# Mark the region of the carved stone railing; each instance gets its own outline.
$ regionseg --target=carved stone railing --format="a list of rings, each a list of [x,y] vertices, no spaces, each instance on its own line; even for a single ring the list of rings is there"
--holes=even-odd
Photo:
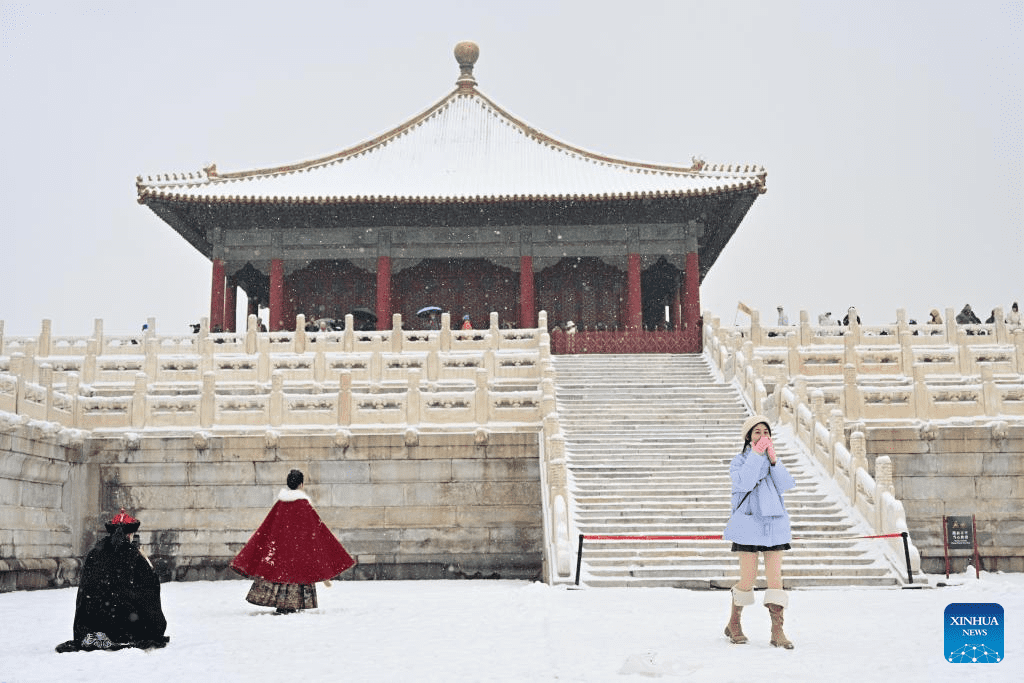
[[[826,416],[823,392],[814,389],[809,401],[806,392],[806,381],[797,385],[803,389],[795,391],[773,377],[774,392],[769,396],[763,375],[764,363],[754,357],[752,343],[748,341],[732,348],[722,341],[714,323],[705,325],[705,351],[727,379],[734,379],[755,412],[768,415],[789,426],[804,448],[814,456],[837,483],[850,505],[856,508],[878,534],[892,534],[909,533],[904,506],[895,496],[891,462],[887,455],[875,458],[875,476],[869,473],[864,436],[861,431],[853,431],[847,447],[846,424],[848,417],[839,409],[832,409]],[[896,567],[901,566],[904,550],[902,539],[887,538],[888,555]],[[920,572],[921,562],[920,553],[914,544],[908,540],[911,566],[915,573]],[[737,335],[727,337],[732,343],[737,343]]]
[[[854,324],[849,327],[809,327],[806,312],[801,312],[802,324],[797,328],[769,328],[778,332],[773,338],[763,334],[754,311],[750,328],[720,328],[717,319],[710,319],[708,335],[716,340],[717,346],[709,351],[721,369],[745,386],[760,377],[767,396],[776,385],[790,383],[822,390],[826,406],[840,409],[848,420],[871,419],[944,419],[952,417],[992,417],[1000,415],[1024,415],[1024,329],[1010,330],[1005,324],[979,325],[914,326],[906,323],[903,311],[898,312],[899,323],[890,327],[867,328]],[[751,368],[750,379],[733,367],[737,357]],[[943,328],[932,333],[923,333],[928,328]],[[757,386],[748,386],[753,396]],[[806,390],[800,397],[807,402]]]
[[[157,336],[153,325],[140,337],[104,337],[100,320],[91,338],[50,336],[50,321],[44,321],[41,337],[0,340],[10,355],[0,356],[0,409],[78,429],[113,429],[289,426],[354,427],[368,425],[421,426],[541,423],[541,357],[549,352],[543,329],[499,329],[497,314],[493,312],[487,330],[450,330],[450,317],[444,313],[440,331],[404,331],[398,314],[390,331],[355,332],[349,315],[344,332],[304,332],[304,317],[297,317],[297,332],[259,333],[252,315],[246,333],[207,333],[205,321],[195,336]]]

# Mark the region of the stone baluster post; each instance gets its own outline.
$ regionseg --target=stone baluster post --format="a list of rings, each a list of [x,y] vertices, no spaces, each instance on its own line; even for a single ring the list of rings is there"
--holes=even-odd
[[[283,390],[284,376],[281,371],[277,370],[272,373],[271,380],[271,391],[269,401],[269,417],[270,425],[274,427],[281,426],[284,422],[284,394]]]
[[[0,356],[6,355],[4,344],[4,321],[0,319]]]
[[[852,364],[848,363],[844,365],[843,375],[844,377],[844,391],[843,395],[844,403],[844,411],[847,419],[853,421],[860,420],[862,416],[862,399],[857,380],[857,368]]]
[[[200,358],[199,368],[202,375],[204,375],[208,372],[215,372],[214,354],[215,350],[215,345],[212,337],[207,335],[198,340],[198,350]]]
[[[147,373],[135,373],[134,388],[131,407],[131,419],[130,424],[133,429],[142,429],[146,426],[148,409],[147,401],[148,387],[148,378]]]
[[[488,385],[488,375],[486,369],[478,369],[475,376],[476,382],[476,387],[474,396],[475,410],[475,420],[478,425],[484,425],[488,423],[490,411]]]
[[[913,348],[912,333],[907,329],[899,331],[901,374],[906,377],[911,377],[913,374],[913,370],[915,359]]]
[[[439,337],[440,341],[440,350],[445,353],[450,352],[451,348],[452,340],[450,321],[450,312],[443,312],[441,315],[441,325]]]
[[[798,340],[795,334],[788,334],[786,339],[787,343],[787,376],[793,376],[799,374],[803,374],[804,369],[801,362]]]
[[[265,383],[270,380],[271,366],[270,352],[271,340],[270,334],[260,335],[258,339],[257,376],[258,382]]]
[[[372,337],[371,346],[371,354],[369,366],[370,380],[372,384],[381,384],[383,375],[383,339],[378,335]]]
[[[313,346],[314,355],[313,364],[313,370],[314,382],[321,383],[326,379],[326,344],[327,340],[325,334],[317,334]]]
[[[799,312],[799,343],[802,345],[810,345],[813,336],[813,332],[811,328],[810,319],[808,311],[801,309]]]
[[[305,354],[308,341],[308,337],[305,329],[306,323],[305,313],[296,315],[295,330],[293,340],[293,350],[295,354],[300,355]]]
[[[856,503],[857,497],[857,473],[858,469],[864,469],[867,473],[868,467],[866,455],[866,439],[864,433],[858,430],[852,433],[850,439],[851,444],[850,451],[851,455],[850,476],[850,491],[849,491],[851,503]]]
[[[898,308],[896,312],[897,316],[896,332],[902,339],[902,334],[905,332],[910,332],[905,308]]]
[[[914,379],[913,392],[914,414],[917,419],[924,420],[930,419],[931,413],[931,399],[926,380],[926,369],[924,364],[915,364],[913,367],[913,377]]]
[[[750,313],[751,320],[750,327],[750,342],[755,345],[760,346],[763,344],[763,331],[760,322],[760,315],[759,311],[755,310]]]
[[[431,347],[428,352],[426,361],[427,379],[431,382],[435,382],[439,379],[440,373],[440,358],[438,349],[439,341],[435,337],[431,337]]]
[[[493,311],[489,313],[489,325],[488,329],[490,337],[489,342],[489,348],[492,350],[497,350],[501,348],[503,339],[499,327],[499,317],[497,312]]]
[[[994,315],[995,319],[994,324],[996,343],[1003,344],[1009,343],[1009,335],[1002,307],[997,307],[994,311]]]
[[[860,361],[856,347],[856,337],[859,336],[850,332],[843,336],[844,346],[844,364],[853,366],[858,373],[860,369]]]
[[[346,353],[352,353],[354,350],[354,344],[355,340],[354,333],[354,316],[351,314],[346,314],[343,335],[343,351]]]
[[[97,342],[97,354],[104,348],[104,343],[103,320],[97,317],[94,321],[94,328],[92,338]]]
[[[811,394],[811,411],[815,421],[825,425],[827,424],[827,415],[825,407],[824,392],[819,389],[815,389]],[[812,426],[812,445],[813,443],[813,424]]]
[[[83,360],[82,371],[82,381],[87,385],[92,384],[96,381],[97,373],[97,355],[100,342],[97,338],[88,339],[86,346],[86,353]]]
[[[43,362],[39,366],[38,372],[39,374],[39,385],[44,389],[45,393],[44,414],[47,421],[55,421],[52,407],[53,401],[53,368],[51,364]]]
[[[256,354],[258,349],[259,329],[259,320],[257,314],[249,314],[247,317],[247,322],[245,344],[245,350],[246,354],[252,355]]]
[[[862,327],[858,320],[859,315],[855,307],[848,308],[849,324],[847,335],[853,338],[854,344],[859,345],[864,343],[862,336],[863,332]]]
[[[202,381],[202,392],[200,402],[200,426],[204,428],[208,428],[212,427],[215,421],[216,413],[216,397],[215,392],[216,380],[215,373],[211,371],[203,372]]]
[[[159,366],[158,362],[159,346],[160,342],[155,336],[149,335],[143,339],[145,346],[144,371],[146,375],[155,381],[159,381]]]
[[[14,413],[18,414],[20,413],[24,399],[25,387],[26,380],[23,376],[25,361],[25,355],[19,352],[11,354],[9,364],[10,374],[14,376],[16,381]]]
[[[962,375],[970,374],[974,374],[974,369],[972,366],[970,350],[967,341],[966,329],[957,329],[956,341],[957,347],[957,367],[956,372]]]
[[[79,399],[80,393],[80,378],[78,373],[72,372],[67,374],[66,390],[71,404],[69,412],[71,413],[71,423],[69,426],[73,428],[77,428],[81,425],[80,403]]]
[[[395,354],[401,354],[403,349],[404,335],[402,328],[402,315],[399,313],[393,313],[392,318],[391,347],[391,352]]]
[[[544,416],[543,421],[543,430],[545,439],[549,439],[560,431],[560,422],[557,414],[549,414]]]
[[[36,340],[29,340],[22,346],[24,359],[22,367],[21,375],[26,382],[37,382],[38,376],[36,358],[37,344]]]
[[[1024,374],[1024,329],[1020,328],[1014,330],[1012,342],[1015,348],[1015,352],[1016,372],[1020,374]]]
[[[944,321],[946,334],[945,337],[946,344],[953,344],[957,343],[958,326],[955,319],[955,313],[953,308],[946,308]]]
[[[416,369],[409,369],[407,376],[408,387],[407,390],[406,421],[408,426],[413,427],[418,425],[420,421],[422,395],[421,397],[420,385],[421,371]]]
[[[797,404],[803,403],[805,404],[809,402],[809,398],[807,388],[807,379],[804,377],[797,377],[794,381],[794,392]],[[794,415],[796,415],[796,411],[794,409]]]
[[[555,395],[554,383],[551,378],[544,378],[541,382],[541,389],[542,393],[541,404],[541,415],[545,417],[549,415],[557,415],[557,407]]]
[[[996,416],[1002,414],[1002,403],[1000,393],[994,382],[994,370],[992,364],[988,363],[983,363],[980,368],[981,372],[983,406],[985,416]]]
[[[827,459],[824,463],[829,474],[834,476],[835,468],[835,452],[837,444],[846,447],[845,426],[845,419],[841,410],[837,409],[833,409],[830,414],[830,445]]]
[[[342,370],[340,377],[338,400],[338,424],[341,426],[347,426],[351,425],[352,419],[352,378],[351,371],[347,370]]]
[[[49,319],[42,319],[41,330],[38,340],[37,357],[45,358],[49,357],[51,353],[52,336],[52,321]]]

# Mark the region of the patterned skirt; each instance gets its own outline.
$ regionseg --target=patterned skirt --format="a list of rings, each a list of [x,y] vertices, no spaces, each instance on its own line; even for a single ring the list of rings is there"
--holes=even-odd
[[[318,608],[315,584],[297,584],[273,583],[257,577],[246,597],[246,601],[255,605],[275,607],[281,610],[292,610],[313,609]]]

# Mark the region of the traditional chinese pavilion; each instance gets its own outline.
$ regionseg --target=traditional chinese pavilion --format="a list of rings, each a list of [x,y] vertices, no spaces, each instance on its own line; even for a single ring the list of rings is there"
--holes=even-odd
[[[455,89],[422,113],[376,138],[328,156],[266,169],[221,173],[214,164],[200,171],[137,178],[138,198],[212,262],[210,328],[234,331],[237,287],[248,295],[250,314],[267,305],[271,331],[290,328],[299,312],[308,319],[339,318],[354,310],[375,314],[378,329],[390,328],[392,313],[401,313],[408,326],[418,326],[417,310],[433,305],[483,327],[491,310],[513,327],[536,327],[538,310],[546,310],[552,327],[573,320],[578,329],[630,330],[665,328],[683,333],[699,346],[699,284],[757,197],[767,190],[764,167],[707,164],[698,158],[686,166],[630,162],[587,151],[548,136],[507,112],[479,91],[473,71],[480,50],[468,41],[454,48],[460,72]]]

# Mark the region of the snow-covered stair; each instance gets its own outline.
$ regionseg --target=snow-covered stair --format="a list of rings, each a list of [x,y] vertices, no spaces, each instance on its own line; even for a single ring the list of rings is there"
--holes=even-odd
[[[586,535],[720,535],[729,515],[729,462],[742,446],[739,431],[749,411],[735,386],[717,381],[703,355],[555,355],[557,405],[565,438],[571,503],[576,531]],[[871,532],[840,503],[809,458],[778,434],[776,449],[798,484],[785,495],[793,526],[794,548],[785,554],[783,568],[785,587],[848,585],[896,585],[902,582],[876,544],[878,540],[848,539]],[[703,588],[732,586],[738,575],[736,557],[722,540],[585,540],[581,583],[591,586],[663,586]]]

